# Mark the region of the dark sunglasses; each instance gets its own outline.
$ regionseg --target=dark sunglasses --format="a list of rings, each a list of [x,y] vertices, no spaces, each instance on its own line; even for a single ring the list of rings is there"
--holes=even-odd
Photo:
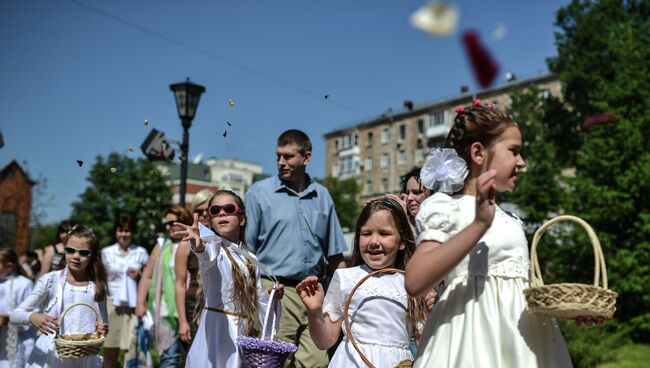
[[[79,249],[72,247],[65,247],[64,250],[66,254],[72,255],[76,253],[80,253],[78,254],[83,257],[90,257],[88,256],[92,255],[92,251],[85,249]]]
[[[163,223],[165,227],[168,226],[173,227],[175,223],[181,223],[180,220],[173,220],[171,221],[167,221]],[[177,226],[179,226],[178,224]]]
[[[240,207],[235,204],[227,204],[222,206],[218,205],[213,205],[209,207],[209,214],[212,216],[216,216],[221,212],[222,208],[224,212],[229,215],[236,214],[240,213],[241,211]]]
[[[209,214],[209,210],[208,208],[204,208],[202,209],[195,209],[193,212],[196,214],[201,215],[205,215]]]

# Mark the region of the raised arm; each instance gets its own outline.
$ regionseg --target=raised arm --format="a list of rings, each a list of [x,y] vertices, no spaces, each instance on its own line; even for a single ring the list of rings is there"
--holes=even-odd
[[[471,250],[490,227],[495,214],[495,199],[494,178],[496,174],[495,169],[484,173],[478,178],[476,194],[476,213],[474,221],[444,243],[433,241],[422,241],[406,267],[405,287],[409,294],[417,297],[423,295],[441,282],[444,278]]]
[[[308,324],[311,337],[315,345],[321,350],[327,350],[335,344],[340,334],[342,319],[338,319],[336,322],[332,322],[328,314],[323,315],[323,305],[325,293],[322,285],[318,281],[317,276],[309,276],[296,286],[296,290],[308,312]]]

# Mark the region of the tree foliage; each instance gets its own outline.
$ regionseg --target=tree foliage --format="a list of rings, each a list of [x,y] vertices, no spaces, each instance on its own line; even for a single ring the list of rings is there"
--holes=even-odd
[[[357,218],[361,209],[358,199],[358,195],[360,191],[359,186],[354,178],[343,180],[329,176],[325,178],[316,180],[321,184],[327,188],[333,200],[338,217],[342,227],[352,230],[356,227]]]
[[[137,220],[137,231],[134,237],[134,243],[150,248],[154,243],[165,211],[171,202],[171,190],[162,173],[149,161],[142,159],[135,160],[117,153],[112,153],[105,157],[98,156],[90,171],[87,179],[90,184],[80,196],[78,201],[74,202],[71,218],[75,221],[91,226],[99,237],[102,246],[110,245],[115,242],[114,221],[118,214],[127,213],[133,215]]]

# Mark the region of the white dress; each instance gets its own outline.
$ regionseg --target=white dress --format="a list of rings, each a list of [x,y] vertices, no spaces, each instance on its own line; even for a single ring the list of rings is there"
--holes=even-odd
[[[11,323],[29,325],[29,316],[36,311],[53,316],[59,316],[58,306],[62,306],[57,302],[60,277],[64,269],[45,274],[37,281],[33,291],[11,314]],[[99,356],[93,356],[76,359],[60,359],[56,353],[54,343],[54,334],[44,335],[39,333],[33,350],[27,361],[27,367],[32,368],[42,367],[47,368],[72,368],[101,367],[103,359]],[[100,309],[99,310],[102,321],[107,321],[107,312],[105,300],[99,303],[94,302],[94,285],[90,282],[88,286],[76,286],[63,282],[63,302],[62,309],[76,302],[83,302]],[[65,316],[62,328],[62,333],[84,333],[96,331],[95,316],[87,307],[79,306],[71,309]]]
[[[365,281],[354,293],[348,313],[352,334],[357,344],[369,361],[377,368],[391,368],[404,359],[414,359],[409,349],[409,340],[413,329],[407,318],[407,295],[404,285],[404,275],[399,273],[376,275]],[[329,315],[330,320],[334,322],[342,320],[345,302],[351,291],[358,281],[372,271],[368,266],[364,265],[350,268],[337,269],[333,276],[324,300],[323,313]],[[361,359],[352,344],[344,333],[344,340],[338,347],[330,362],[329,367],[354,367],[365,368],[366,364]],[[342,328],[345,333],[345,325],[342,321]]]
[[[239,318],[233,315],[204,309],[201,313],[199,326],[186,359],[186,368],[238,368],[242,365],[236,340],[245,326],[239,324]],[[228,247],[233,258],[247,277],[248,273],[244,258],[241,254],[241,246],[220,238],[205,226],[200,225],[201,238],[206,248],[204,252],[197,253],[192,249],[199,261],[199,268],[202,282],[205,301],[205,306],[231,313],[237,313],[232,298],[232,291],[234,284],[232,277],[232,263],[221,248],[222,244]],[[258,317],[261,321],[265,313],[269,295],[262,289],[259,271],[256,266],[258,298]]]
[[[14,324],[3,327],[0,327],[0,368],[23,368],[26,363],[26,358],[30,354],[34,344],[34,329],[29,326],[17,326]],[[28,278],[18,274],[14,274],[4,278],[0,278],[0,315],[4,315],[8,316],[12,310],[16,307],[31,293],[33,286],[33,282]],[[14,364],[10,364],[10,355]]]
[[[445,278],[445,287],[428,318],[420,343],[414,367],[460,367],[464,368],[481,367],[572,367],[571,361],[561,332],[554,319],[530,314],[527,309],[523,290],[529,287],[529,275],[530,269],[527,240],[520,220],[497,206],[493,224],[470,252]],[[419,232],[418,244],[425,240],[432,240],[443,243],[471,223],[475,215],[475,196],[451,196],[441,193],[437,193],[423,201],[416,219]]]

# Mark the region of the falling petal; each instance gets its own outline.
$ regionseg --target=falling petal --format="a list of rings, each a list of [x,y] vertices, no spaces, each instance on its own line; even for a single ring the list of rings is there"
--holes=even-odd
[[[462,41],[471,64],[475,76],[482,88],[486,88],[490,86],[494,80],[498,72],[498,65],[492,58],[488,50],[480,43],[479,34],[475,31],[471,30],[463,33]]]
[[[130,147],[127,149],[131,152],[134,152],[135,150],[135,148],[134,147]]]
[[[328,94],[323,97],[326,99],[327,99],[331,96]]]
[[[82,167],[84,162],[83,160],[76,160],[77,163],[79,167]]]
[[[115,167],[111,167],[110,170],[112,173],[116,173],[117,172],[117,168]]]
[[[147,126],[149,125],[149,120],[147,119],[144,120],[144,125]]]
[[[227,131],[224,131],[223,136],[225,139],[227,136]]]
[[[454,5],[447,4],[442,1],[431,1],[430,3],[422,7],[412,14],[410,18],[411,25],[417,29],[435,36],[447,36],[454,32],[459,18],[459,11]]]
[[[616,122],[616,121],[620,120],[620,117],[610,113],[606,112],[594,115],[586,117],[584,121],[581,125],[582,130],[589,130],[595,126],[610,123]]]
[[[235,102],[234,100],[229,98],[228,101],[229,106],[232,106],[230,107],[234,106]]]
[[[184,162],[186,160],[186,156],[182,155],[181,155],[178,157],[181,162]]]
[[[229,126],[233,126],[232,125],[231,123],[227,121],[227,125]]]
[[[496,24],[495,28],[492,32],[491,37],[493,41],[497,42],[501,40],[506,36],[507,32],[507,26],[503,23],[501,22]]]

